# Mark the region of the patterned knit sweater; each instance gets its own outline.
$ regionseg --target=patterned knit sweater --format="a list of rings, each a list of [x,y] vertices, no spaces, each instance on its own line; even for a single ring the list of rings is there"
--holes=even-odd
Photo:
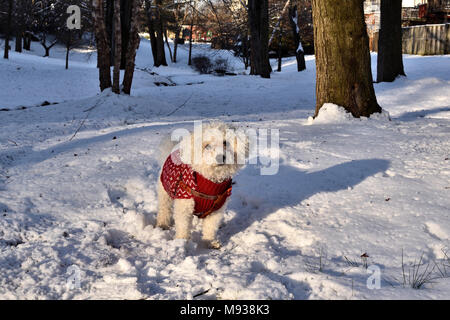
[[[160,178],[162,184],[166,192],[174,199],[195,199],[195,205],[194,214],[199,215],[208,211],[214,206],[214,200],[206,199],[202,197],[195,196],[181,187],[179,182],[183,181],[185,185],[194,190],[201,193],[213,196],[217,196],[222,194],[228,190],[230,191],[215,204],[214,212],[215,211],[222,207],[228,197],[231,193],[232,180],[230,179],[224,181],[220,183],[215,183],[207,179],[197,172],[193,171],[190,165],[184,164],[181,160],[179,150],[176,150],[167,158],[163,166]]]

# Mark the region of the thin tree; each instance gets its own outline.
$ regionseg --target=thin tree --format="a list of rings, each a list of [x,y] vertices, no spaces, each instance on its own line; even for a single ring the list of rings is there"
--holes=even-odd
[[[393,82],[398,75],[405,75],[402,57],[402,31],[401,22],[402,0],[381,0],[381,10],[380,25],[378,45],[377,68],[377,82]]]
[[[156,40],[158,56],[158,60],[156,64],[156,66],[162,66],[160,65],[166,66],[168,65],[166,60],[164,42],[164,15],[162,11],[163,10],[162,5],[162,1],[160,0],[156,0]]]
[[[110,61],[110,47],[108,41],[108,37],[106,29],[105,22],[103,6],[103,0],[93,0],[93,5],[94,7],[93,14],[95,30],[95,34],[97,46],[97,63],[99,70],[99,78],[101,92],[102,91],[112,86],[111,78]]]
[[[190,4],[191,8],[191,19],[190,23],[189,42],[189,48],[188,61],[188,65],[192,65],[192,49],[193,35],[194,17],[194,7],[191,2]]]
[[[303,47],[301,41],[299,23],[299,18],[297,6],[293,6],[295,7],[289,9],[289,16],[294,39],[294,41],[296,48],[296,54],[297,66],[298,72],[302,71],[306,69],[305,57]]]
[[[4,59],[9,59],[9,51],[10,47],[9,42],[11,34],[11,25],[12,17],[13,1],[11,0],[9,0],[8,5],[7,20],[5,44],[4,53]]]
[[[154,5],[151,0],[145,0],[145,7],[147,16],[147,20],[150,37],[151,46],[154,64],[155,67],[163,66],[167,66],[167,61],[166,61],[164,45],[164,36],[163,23],[162,4],[161,0],[156,0]]]
[[[121,93],[120,92],[120,74],[121,56],[122,42],[121,19],[120,0],[114,0],[114,40],[114,61],[113,76],[112,91],[117,94]]]
[[[130,35],[127,48],[126,55],[126,63],[122,86],[122,91],[126,94],[130,94],[133,77],[135,66],[135,61],[136,53],[139,47],[140,42],[140,38],[138,32],[138,20],[139,6],[140,0],[129,0],[132,1],[131,8],[131,18]]]
[[[316,117],[324,103],[332,103],[342,106],[355,117],[368,116],[376,112],[381,112],[381,108],[378,104],[373,86],[368,38],[364,20],[363,1],[359,0],[347,0],[343,1],[329,0],[312,0],[316,62]]]

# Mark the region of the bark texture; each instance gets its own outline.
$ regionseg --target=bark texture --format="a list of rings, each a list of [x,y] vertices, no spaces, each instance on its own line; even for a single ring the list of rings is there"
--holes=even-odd
[[[152,5],[152,1],[146,0],[145,4],[148,22],[148,26],[150,37],[152,53],[155,67],[163,66],[167,66],[167,63],[165,55],[164,42],[164,28],[163,15],[161,14],[162,8],[162,0],[156,0],[154,5]]]
[[[376,112],[381,112],[381,108],[377,102],[373,85],[368,38],[364,19],[363,6],[363,0],[347,0],[343,1],[329,0],[312,0],[316,62],[316,116],[324,103],[332,103],[342,106],[355,117],[368,116]]]
[[[108,41],[108,37],[105,24],[105,19],[102,0],[94,0],[93,3],[94,8],[93,12],[95,29],[95,34],[97,46],[97,63],[99,70],[99,75],[100,87],[101,91],[112,86],[111,78],[110,63],[110,47]]]
[[[304,52],[301,43],[300,31],[299,26],[300,21],[299,23],[298,15],[297,6],[293,6],[295,7],[289,9],[289,18],[293,34],[294,41],[296,48],[296,54],[297,66],[298,72],[302,71],[306,69],[306,65],[304,56]]]
[[[8,3],[7,21],[6,30],[6,35],[4,51],[4,57],[5,59],[9,59],[9,48],[10,50],[9,42],[11,34],[11,25],[12,17],[13,1],[11,0],[9,0]]]
[[[129,0],[133,3],[131,5],[132,11],[130,24],[130,35],[127,48],[126,55],[126,63],[124,76],[123,81],[123,92],[130,95],[132,82],[135,66],[135,61],[136,53],[140,43],[140,38],[138,32],[138,20],[139,0]]]
[[[401,24],[402,0],[381,0],[381,10],[380,27],[378,45],[377,68],[377,82],[393,82],[398,75],[405,75],[402,57],[402,29]]]
[[[268,24],[269,20],[268,9],[268,0],[248,0],[248,14],[249,26],[251,38],[250,42],[251,50],[251,70],[250,74],[259,75],[264,78],[270,78],[271,67],[270,65],[268,51]]]
[[[115,0],[114,5],[114,40],[115,38],[114,45],[114,59],[113,80],[112,91],[117,94],[121,93],[120,92],[120,69],[121,65],[122,41],[121,15],[120,0]]]

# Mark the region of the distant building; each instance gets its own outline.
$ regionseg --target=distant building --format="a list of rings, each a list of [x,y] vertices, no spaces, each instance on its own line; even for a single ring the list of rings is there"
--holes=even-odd
[[[201,26],[198,26],[194,25],[193,28],[193,32],[192,37],[193,41],[198,42],[210,42],[213,37],[213,34],[211,30],[206,29]],[[182,28],[182,38],[183,38],[187,41],[189,40],[190,36],[190,25],[183,25]]]
[[[450,16],[450,0],[402,0],[402,22],[404,26],[424,24],[448,23]],[[364,8],[365,18],[368,30],[369,36],[375,32],[378,31],[380,22],[380,4],[381,0],[364,0]]]

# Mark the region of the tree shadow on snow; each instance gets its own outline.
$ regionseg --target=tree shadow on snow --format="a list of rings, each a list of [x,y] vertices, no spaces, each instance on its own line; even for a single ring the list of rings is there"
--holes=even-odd
[[[356,186],[367,178],[377,173],[387,170],[390,162],[383,159],[365,159],[346,162],[316,172],[306,172],[291,166],[280,164],[278,174],[262,176],[256,166],[249,165],[237,176],[230,207],[237,212],[236,216],[223,227],[224,242],[228,241],[232,236],[246,229],[253,223],[260,220],[282,208],[295,206],[314,195],[324,192],[334,192]]]
[[[422,110],[416,111],[406,112],[397,117],[393,118],[396,120],[405,121],[413,121],[419,118],[424,118],[429,115],[431,115],[442,112],[446,112],[450,111],[450,107],[442,107],[440,108],[433,109],[427,110]]]

